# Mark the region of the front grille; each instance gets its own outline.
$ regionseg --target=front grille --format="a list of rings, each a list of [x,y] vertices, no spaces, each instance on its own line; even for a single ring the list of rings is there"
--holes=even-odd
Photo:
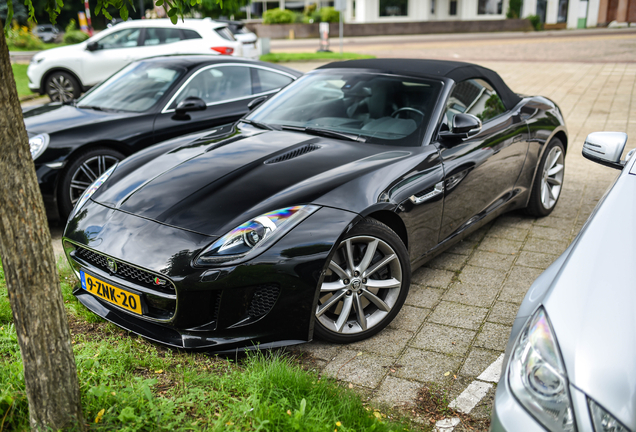
[[[128,281],[162,293],[174,294],[175,290],[170,282],[166,282],[166,286],[157,285],[153,282],[157,276],[149,272],[136,268],[118,260],[114,260],[117,266],[116,276],[120,278]],[[75,254],[80,258],[107,272],[110,272],[108,266],[106,257],[87,249],[77,246]]]
[[[277,285],[263,285],[255,291],[248,310],[248,314],[250,317],[257,318],[265,315],[272,309],[278,297],[280,289]]]

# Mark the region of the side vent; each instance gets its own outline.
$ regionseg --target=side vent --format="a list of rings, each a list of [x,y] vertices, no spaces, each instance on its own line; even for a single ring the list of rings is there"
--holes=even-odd
[[[272,164],[281,162],[289,160],[310,152],[311,152],[320,148],[320,146],[315,144],[309,144],[302,146],[288,152],[280,155],[274,158],[268,160],[263,163],[267,164]]]
[[[273,284],[271,285],[265,285],[258,287],[254,294],[248,311],[248,315],[253,318],[258,318],[263,316],[270,311],[276,302],[280,290],[278,286]]]

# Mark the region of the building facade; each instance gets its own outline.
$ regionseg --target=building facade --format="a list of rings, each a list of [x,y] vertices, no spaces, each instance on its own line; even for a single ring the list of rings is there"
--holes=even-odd
[[[346,0],[345,21],[349,23],[366,23],[463,20],[494,20],[505,19],[510,0]],[[522,0],[521,18],[538,15],[547,28],[583,28],[606,24],[613,21],[624,22],[636,22],[636,0]],[[314,3],[321,7],[334,5],[334,0],[280,0],[276,1],[252,0],[252,13],[256,12],[257,16],[266,10],[277,7],[301,11],[307,6]]]

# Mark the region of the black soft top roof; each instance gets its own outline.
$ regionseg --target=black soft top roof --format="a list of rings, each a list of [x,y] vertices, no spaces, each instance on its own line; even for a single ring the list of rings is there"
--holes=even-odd
[[[461,62],[437,60],[409,59],[365,59],[363,60],[354,60],[330,63],[318,69],[334,69],[338,68],[357,69],[370,69],[385,73],[422,77],[446,77],[458,82],[473,78],[480,78],[488,81],[499,95],[507,109],[512,109],[522,99],[510,89],[496,72],[474,64]]]

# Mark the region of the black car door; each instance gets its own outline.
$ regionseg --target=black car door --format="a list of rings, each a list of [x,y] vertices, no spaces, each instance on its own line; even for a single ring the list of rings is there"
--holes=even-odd
[[[456,113],[473,114],[483,121],[481,132],[459,142],[441,140],[439,146],[444,168],[444,211],[439,242],[467,228],[504,204],[512,198],[514,185],[520,173],[526,156],[528,145],[528,135],[527,126],[516,110],[507,110],[492,86],[486,81],[479,79],[470,79],[458,83],[452,91],[446,104],[446,117],[448,124]]]
[[[154,126],[154,140],[158,142],[189,133],[233,122],[242,117],[248,110],[247,106],[250,101],[258,97],[276,92],[282,87],[294,80],[292,76],[276,70],[258,66],[257,65],[235,64],[217,64],[204,67],[196,71],[176,90],[174,95],[160,113],[156,116]],[[178,103],[188,97],[197,97],[203,100],[207,106],[205,110],[188,112],[187,116],[181,117],[175,116],[175,109]]]

